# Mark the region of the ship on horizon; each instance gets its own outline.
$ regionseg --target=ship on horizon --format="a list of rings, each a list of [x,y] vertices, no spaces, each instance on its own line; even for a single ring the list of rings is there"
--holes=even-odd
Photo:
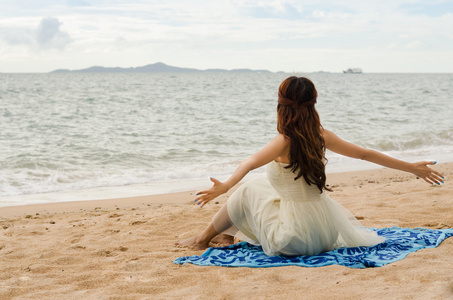
[[[350,68],[348,69],[343,71],[343,73],[359,74],[363,73],[361,68]]]

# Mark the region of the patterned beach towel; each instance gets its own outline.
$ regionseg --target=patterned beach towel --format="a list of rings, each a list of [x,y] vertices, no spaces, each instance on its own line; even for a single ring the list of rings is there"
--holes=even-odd
[[[248,267],[276,267],[294,265],[306,267],[318,267],[332,265],[340,265],[352,268],[380,267],[404,258],[410,253],[425,248],[435,248],[446,238],[453,236],[453,229],[441,229],[435,230],[420,228],[413,229],[394,227],[393,228],[373,229],[380,235],[386,238],[386,242],[370,247],[362,247],[342,248],[312,256],[267,256],[260,246],[256,246],[243,242],[229,246],[216,248],[209,248],[206,252],[199,256],[190,256],[177,258],[173,263],[178,264],[182,264],[191,263],[196,265],[205,266]]]

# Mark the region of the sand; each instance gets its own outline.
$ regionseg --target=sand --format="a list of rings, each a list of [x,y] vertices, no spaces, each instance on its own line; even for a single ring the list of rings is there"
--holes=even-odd
[[[202,229],[231,194],[231,191],[202,208],[193,204],[194,192],[116,199],[0,208],[0,299],[237,299],[241,298],[272,299],[453,299],[453,238],[446,239],[438,248],[421,250],[410,254],[404,259],[380,268],[352,269],[340,265],[317,268],[285,267],[256,269],[252,268],[203,267],[191,265],[182,266],[171,263],[176,257],[199,254],[203,252],[174,247],[175,241],[195,234]],[[328,174],[328,182],[334,189],[330,196],[348,208],[366,227],[399,227],[453,228],[453,186],[448,179],[452,177],[453,163],[435,165],[446,177],[445,184],[432,186],[410,174],[387,169],[332,174]]]

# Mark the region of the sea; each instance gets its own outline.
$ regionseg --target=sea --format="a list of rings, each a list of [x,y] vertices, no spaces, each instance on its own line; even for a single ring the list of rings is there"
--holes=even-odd
[[[309,77],[315,84],[319,93],[317,107],[323,126],[349,142],[409,161],[434,160],[440,163],[453,161],[453,74],[412,74],[266,73],[199,72],[195,73],[60,73],[38,74],[0,74],[0,207],[42,203],[104,199],[185,191],[210,187],[209,176],[224,180],[231,174],[241,161],[266,145],[276,134],[276,109],[278,88],[281,81],[292,75]],[[379,168],[374,164],[343,157],[327,151],[327,173]],[[265,166],[250,173],[244,180],[265,175]]]

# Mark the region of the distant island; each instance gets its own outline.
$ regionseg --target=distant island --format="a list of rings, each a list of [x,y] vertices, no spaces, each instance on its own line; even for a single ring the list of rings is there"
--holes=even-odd
[[[175,72],[181,73],[206,72],[221,72],[244,73],[272,73],[267,70],[236,69],[229,70],[223,69],[210,69],[202,70],[191,68],[183,68],[171,66],[165,64],[161,62],[157,62],[159,63],[144,65],[146,66],[125,68],[117,67],[109,67],[95,66],[84,69],[76,70],[62,69],[58,69],[51,72],[50,73],[112,73],[152,73]]]

